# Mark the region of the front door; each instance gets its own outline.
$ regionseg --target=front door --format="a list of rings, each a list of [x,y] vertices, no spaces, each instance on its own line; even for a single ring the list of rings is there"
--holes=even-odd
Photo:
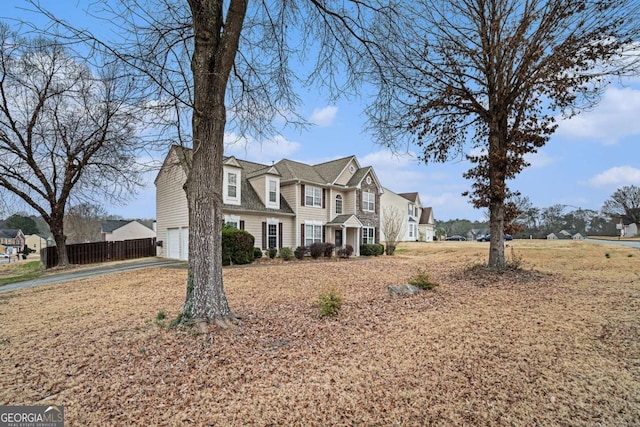
[[[343,232],[342,229],[338,229],[340,230],[335,230],[335,237],[334,241],[335,243],[335,247],[338,248],[342,247],[343,244],[342,239]]]

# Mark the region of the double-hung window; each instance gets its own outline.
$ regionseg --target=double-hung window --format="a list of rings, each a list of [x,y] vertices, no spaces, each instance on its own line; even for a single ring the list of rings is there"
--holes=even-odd
[[[335,201],[335,213],[338,214],[342,214],[343,212],[343,199],[341,195],[337,195]]]
[[[305,225],[305,246],[309,246],[315,243],[322,243],[322,223],[314,223],[306,222]]]
[[[375,210],[375,193],[367,192],[363,192],[362,210],[367,211],[374,212]]]
[[[227,190],[228,188],[227,194],[229,198],[236,198],[237,196],[237,174],[229,172],[227,178],[228,176],[228,183]]]
[[[267,226],[267,239],[268,243],[267,247],[270,248],[277,248],[278,246],[278,224],[276,223],[268,223]]]
[[[322,189],[318,187],[306,186],[305,189],[305,205],[308,206],[318,207],[322,207]]]
[[[274,204],[277,202],[277,182],[274,180],[269,180],[268,183],[268,197],[269,203]]]
[[[362,230],[362,243],[365,244],[371,244],[375,243],[375,228],[373,227],[363,227]]]

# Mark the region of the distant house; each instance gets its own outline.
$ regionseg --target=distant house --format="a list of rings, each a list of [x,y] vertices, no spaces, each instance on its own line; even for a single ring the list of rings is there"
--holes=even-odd
[[[435,221],[432,207],[423,207],[418,227],[419,231],[419,241],[427,241],[429,242],[434,241],[435,231]]]
[[[398,241],[433,241],[434,229],[434,221],[432,212],[432,208],[422,208],[418,192],[406,193],[395,193],[389,189],[385,188],[380,200],[381,206],[380,221],[381,227],[380,240],[385,242],[386,238],[384,234],[385,222],[389,219],[385,216],[395,214],[400,215],[401,225]]]
[[[156,238],[156,232],[148,227],[135,220],[108,220],[101,223],[101,233],[103,241],[119,241],[148,238]]]
[[[638,235],[638,228],[636,224],[634,223],[627,223],[622,225],[623,237],[633,237]]]
[[[551,233],[546,236],[547,241],[548,240],[557,240],[558,238],[555,233]]]
[[[573,235],[572,234],[572,239],[575,240],[584,240],[584,236],[580,235],[582,234],[578,232]]]
[[[0,252],[5,255],[16,255],[21,252],[25,244],[25,237],[23,233],[20,229],[0,229]]]
[[[47,239],[39,235],[35,234],[25,235],[25,245],[31,249],[34,253],[39,254],[41,249],[50,245]]]
[[[571,238],[572,236],[573,235],[569,232],[563,229],[558,232],[558,238],[567,239]]]
[[[475,228],[470,230],[467,234],[467,240],[470,241],[474,241],[483,236],[490,234],[490,230],[489,228],[485,228],[477,229],[479,228]]]

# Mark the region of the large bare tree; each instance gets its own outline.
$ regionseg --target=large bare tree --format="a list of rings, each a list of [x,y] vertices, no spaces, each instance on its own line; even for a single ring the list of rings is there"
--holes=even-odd
[[[0,32],[0,187],[16,195],[46,221],[56,243],[60,265],[68,264],[65,242],[64,225],[65,210],[70,200],[105,200],[116,201],[137,184],[138,168],[134,165],[139,141],[133,126],[137,121],[135,113],[125,99],[127,79],[115,73],[114,67],[106,66],[95,72],[72,56],[70,50],[63,44],[53,39],[22,37],[2,23]]]
[[[121,0],[116,2],[95,3],[91,13],[121,28],[122,39],[114,43],[64,23],[32,2],[35,7],[61,25],[72,39],[92,40],[127,64],[146,85],[139,88],[155,99],[158,123],[167,124],[171,141],[187,147],[182,162],[188,171],[185,188],[189,209],[189,269],[186,299],[181,315],[183,322],[210,323],[226,326],[235,319],[226,299],[223,285],[221,251],[223,150],[225,133],[259,140],[277,133],[277,124],[304,125],[304,119],[295,111],[301,102],[296,90],[310,84],[326,85],[330,98],[352,90],[365,72],[365,58],[373,58],[373,51],[378,50],[369,34],[376,25],[374,20],[396,13],[383,1],[302,0],[298,1],[201,0]]]
[[[634,0],[416,0],[402,5],[404,31],[396,34],[381,28],[380,37],[387,41],[381,55],[388,63],[379,82],[382,88],[376,101],[369,110],[373,127],[382,143],[394,144],[407,139],[420,147],[422,161],[442,162],[455,158],[466,158],[474,165],[464,176],[474,181],[469,196],[476,207],[489,207],[491,238],[488,262],[490,268],[502,269],[505,265],[504,247],[505,203],[513,193],[506,184],[527,166],[525,155],[534,152],[547,142],[557,127],[555,114],[559,111],[568,116],[595,105],[601,92],[613,77],[638,72],[639,5]]]
[[[610,198],[605,201],[602,208],[603,213],[613,218],[616,218],[629,223],[633,223],[640,228],[640,187],[631,185],[627,186],[624,186],[618,189],[612,194]]]

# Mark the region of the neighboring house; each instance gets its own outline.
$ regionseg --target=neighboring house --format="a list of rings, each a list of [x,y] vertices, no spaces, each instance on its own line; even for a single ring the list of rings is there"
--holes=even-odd
[[[572,239],[575,240],[584,240],[584,238],[581,234],[581,233],[578,232],[573,235],[572,234]]]
[[[223,161],[223,216],[226,223],[249,232],[255,237],[255,246],[263,249],[289,247],[308,246],[316,242],[329,242],[341,247],[348,244],[354,247],[354,253],[358,256],[361,243],[377,243],[380,239],[380,199],[383,189],[372,167],[361,167],[355,156],[344,158],[316,165],[310,165],[284,159],[272,165],[267,165],[246,161],[232,157],[225,157]],[[156,218],[157,240],[163,242],[158,255],[170,258],[188,259],[188,209],[186,196],[183,186],[186,180],[188,163],[191,157],[191,150],[174,145],[169,152],[155,180],[156,190]]]
[[[103,241],[119,241],[148,238],[155,238],[156,234],[155,231],[135,220],[108,220],[101,223],[101,233]]]
[[[562,239],[568,239],[572,237],[572,234],[569,232],[563,229],[558,232],[558,237]]]
[[[559,238],[553,233],[551,233],[546,236],[547,241],[548,240],[556,240]]]
[[[430,242],[434,241],[435,231],[435,221],[432,207],[423,207],[418,227],[419,231],[419,241],[425,241]]]
[[[21,252],[25,244],[25,237],[23,233],[20,229],[0,229],[0,252],[5,255],[16,255]]]
[[[636,224],[634,223],[628,223],[622,225],[622,231],[621,235],[624,237],[633,237],[638,235],[638,228]]]
[[[384,192],[381,197],[381,212],[380,217],[381,230],[380,241],[386,241],[386,237],[383,233],[387,219],[386,215],[400,215],[401,225],[400,233],[397,239],[398,242],[407,241],[433,241],[434,229],[435,223],[431,208],[422,208],[418,192],[408,193],[396,193],[384,187]]]
[[[467,234],[467,240],[470,241],[476,241],[477,239],[489,234],[490,234],[490,229],[488,228],[483,228],[481,229],[471,229]]]
[[[35,234],[25,235],[25,245],[29,247],[34,253],[39,254],[41,249],[48,247],[48,240],[40,235]]]

